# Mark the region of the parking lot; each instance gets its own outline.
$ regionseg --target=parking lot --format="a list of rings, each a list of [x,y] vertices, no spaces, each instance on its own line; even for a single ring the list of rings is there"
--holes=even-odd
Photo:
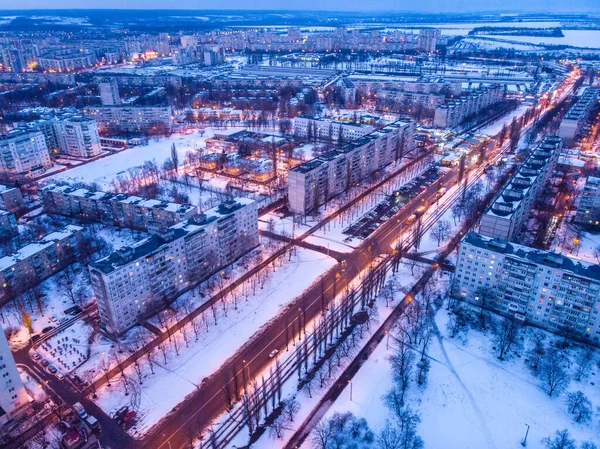
[[[352,238],[358,238],[362,239],[366,238],[378,228],[383,223],[397,212],[406,204],[424,190],[439,177],[439,171],[437,166],[429,169],[422,174],[406,184],[379,203],[379,204],[342,232]]]

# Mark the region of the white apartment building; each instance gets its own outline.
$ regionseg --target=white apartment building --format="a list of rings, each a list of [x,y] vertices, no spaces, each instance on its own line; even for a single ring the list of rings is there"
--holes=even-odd
[[[16,363],[3,330],[0,333],[0,426],[18,415],[24,406],[28,404],[28,396],[17,369]]]
[[[508,240],[513,240],[519,236],[537,196],[543,190],[551,175],[554,171],[562,149],[562,139],[556,136],[548,136],[532,152],[498,195],[492,204],[481,217],[478,232],[484,236]]]
[[[49,168],[53,166],[46,144],[44,136],[40,131],[32,131],[14,130],[5,135],[0,136],[0,171],[12,178],[17,178],[34,177],[44,173]]]
[[[92,158],[101,155],[101,147],[97,124],[95,120],[83,117],[71,117],[64,120],[58,120],[53,122],[53,126],[59,150],[61,153],[76,157],[87,158]]]
[[[99,133],[107,133],[128,132],[135,133],[168,134],[172,132],[173,122],[172,110],[170,106],[91,106],[84,109],[84,114],[88,117],[97,121]]]
[[[69,51],[56,51],[50,52],[37,58],[37,62],[42,69],[49,72],[56,72],[60,73],[65,72],[75,71],[79,69],[91,67],[96,63],[97,59],[94,54],[68,50]]]
[[[403,122],[399,121],[366,135],[336,150],[331,151],[296,167],[288,172],[288,195],[289,207],[292,212],[302,214],[309,213],[322,204],[349,188],[360,183],[371,174],[398,159],[400,155],[406,155],[414,149],[414,143],[415,121]]]
[[[121,99],[119,94],[119,90],[117,82],[115,78],[109,78],[101,81],[97,84],[100,92],[100,96],[101,102],[103,106],[112,106],[121,104]]]
[[[25,208],[25,205],[22,194],[19,188],[5,185],[0,185],[0,209],[7,210],[11,212],[16,212],[20,211]]]
[[[164,308],[181,294],[230,264],[258,245],[258,215],[256,203],[252,200],[237,198],[170,228],[166,233],[152,236],[133,245],[119,250],[109,256],[90,265],[91,282],[97,299],[102,328],[108,335],[119,336],[149,316]]]
[[[425,28],[420,30],[419,35],[417,41],[417,50],[427,52],[432,52],[436,50],[437,43],[441,36],[441,31],[438,29],[429,28]]]
[[[9,239],[14,236],[18,235],[18,225],[14,214],[5,210],[0,210],[0,241],[5,241]]]
[[[359,138],[367,135],[376,130],[373,126],[364,124],[338,121],[325,118],[320,118],[311,116],[301,115],[293,119],[294,133],[297,137],[308,138],[310,133],[311,138],[315,137],[320,140],[327,140],[331,137],[332,140],[337,141],[340,135],[340,128],[343,142],[351,142]]]
[[[476,233],[469,233],[463,238],[459,250],[452,289],[452,295],[477,305],[485,301],[487,306],[501,313],[554,332],[571,334],[598,343],[600,336],[600,266],[564,256],[555,252],[539,250],[482,236]]]
[[[118,194],[72,187],[68,185],[60,185],[52,184],[38,189],[46,213],[57,214],[74,217],[91,222],[99,222],[121,227],[126,227],[148,232],[162,232],[168,227],[197,215],[197,207],[189,204],[181,204],[155,199],[146,199],[136,196],[122,193]]]
[[[600,178],[591,176],[586,177],[586,183],[578,203],[576,215],[573,222],[594,228],[600,226]]]
[[[468,117],[479,112],[488,107],[502,100],[504,96],[504,87],[498,84],[488,86],[479,88],[463,96],[450,101],[436,108],[434,119],[434,126],[441,128],[453,128],[459,125]]]
[[[583,94],[578,100],[564,116],[559,127],[559,136],[563,138],[566,146],[569,147],[576,142],[577,137],[579,137],[583,127],[590,112],[597,102],[598,98],[599,88],[587,87]]]

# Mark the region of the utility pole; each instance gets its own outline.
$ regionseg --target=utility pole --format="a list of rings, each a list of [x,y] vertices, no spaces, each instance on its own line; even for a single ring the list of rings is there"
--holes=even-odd
[[[524,448],[527,444],[527,439],[530,428],[530,425],[526,424],[527,428],[526,433],[524,439],[521,444]]]

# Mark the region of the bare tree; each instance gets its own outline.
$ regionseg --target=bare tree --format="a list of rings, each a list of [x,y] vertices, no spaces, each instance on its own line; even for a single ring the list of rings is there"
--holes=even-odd
[[[504,360],[506,356],[514,346],[520,342],[520,334],[523,327],[513,318],[504,317],[500,319],[500,323],[496,326],[493,340],[499,352],[498,357],[500,360]]]
[[[542,444],[548,449],[576,449],[575,441],[571,438],[568,429],[563,430],[555,432],[554,437],[547,437],[542,440]]]
[[[569,413],[574,415],[574,420],[579,423],[586,423],[590,421],[592,416],[592,406],[591,402],[584,393],[580,391],[576,391],[567,394],[567,404],[569,409]]]
[[[561,358],[557,355],[555,351],[551,351],[547,356],[545,356],[540,364],[540,378],[543,385],[544,385],[549,396],[559,395],[566,389],[570,382],[569,376],[564,367]]]

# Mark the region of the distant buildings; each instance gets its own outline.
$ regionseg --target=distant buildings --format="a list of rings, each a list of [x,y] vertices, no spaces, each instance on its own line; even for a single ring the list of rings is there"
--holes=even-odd
[[[184,292],[233,262],[258,245],[257,204],[250,200],[237,198],[171,227],[164,234],[154,235],[131,246],[118,250],[109,256],[90,265],[91,280],[99,308],[102,329],[109,335],[120,335],[144,319],[162,309]]]
[[[136,133],[156,135],[159,134],[170,134],[172,131],[173,123],[172,110],[170,106],[89,106],[84,109],[84,114],[88,117],[97,121],[99,133]]]
[[[0,208],[12,212],[18,212],[24,209],[25,205],[22,194],[19,188],[4,185],[0,185]]]
[[[508,240],[512,240],[519,236],[537,196],[545,187],[556,166],[562,147],[562,139],[556,136],[548,136],[532,152],[502,190],[491,205],[482,216],[479,227],[479,233],[484,236]]]
[[[419,31],[419,35],[417,41],[417,50],[425,52],[434,52],[436,49],[437,43],[441,36],[441,32],[439,29],[425,28]]]
[[[563,138],[565,143],[565,146],[570,147],[581,134],[582,128],[586,121],[591,110],[598,103],[598,96],[600,89],[592,87],[588,87],[583,94],[565,115],[562,120],[559,129],[559,136]]]
[[[92,53],[82,52],[77,49],[70,48],[66,49],[54,50],[37,57],[37,63],[43,70],[51,72],[68,72],[93,66],[97,60],[96,56]]]
[[[0,136],[0,170],[5,176],[16,179],[23,178],[34,177],[42,174],[53,165],[46,144],[44,136],[40,131],[34,131],[14,130],[5,135]]]
[[[288,198],[290,210],[295,213],[306,214],[311,212],[330,199],[347,190],[352,186],[361,183],[371,174],[412,151],[414,147],[414,139],[415,121],[403,122],[399,121],[359,138],[337,150],[328,152],[289,171],[288,176]]]
[[[56,185],[52,184],[44,187],[39,190],[40,197],[47,213],[69,216],[92,222],[99,222],[111,225],[130,228],[150,232],[158,232],[163,231],[168,227],[197,215],[197,207],[187,204],[179,204],[158,200],[148,199],[126,194],[117,194],[72,187],[68,185]]]
[[[0,425],[4,424],[8,421],[18,416],[23,407],[28,404],[28,396],[17,368],[16,363],[5,335],[3,329],[0,333]]]
[[[600,266],[569,258],[555,252],[538,250],[485,237],[475,233],[468,233],[460,244],[452,290],[452,294],[480,307],[486,307],[527,323],[533,324],[556,333],[567,334],[598,342],[600,335]]]
[[[465,119],[502,100],[504,96],[504,87],[498,84],[488,86],[479,88],[471,92],[464,96],[459,97],[439,106],[435,109],[434,126],[441,128],[453,128],[461,124]]]
[[[115,78],[106,78],[98,83],[97,85],[100,92],[100,96],[101,102],[103,106],[113,106],[121,104],[121,99],[119,94],[119,90],[117,82]]]
[[[575,223],[583,225],[592,228],[597,228],[600,224],[600,178],[591,176],[588,176],[577,207],[577,211],[574,219]]]
[[[0,258],[0,305],[4,304],[20,294],[82,258],[87,251],[84,247],[85,241],[82,227],[72,225],[68,225],[63,230],[51,233],[41,239],[23,247],[13,254]]]

